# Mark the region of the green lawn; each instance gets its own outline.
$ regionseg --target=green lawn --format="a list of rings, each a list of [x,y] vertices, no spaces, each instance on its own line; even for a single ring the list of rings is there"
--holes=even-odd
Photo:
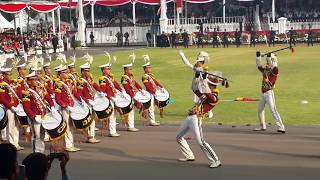
[[[275,91],[278,110],[285,124],[300,125],[316,125],[320,124],[320,84],[319,80],[320,60],[320,50],[319,46],[310,48],[302,46],[296,48],[296,52],[292,54],[288,51],[283,51],[278,54],[280,74]],[[141,49],[135,51],[137,58],[134,67],[135,78],[140,82],[143,71],[141,66],[143,63],[142,54],[150,54],[154,74],[163,86],[169,90],[174,102],[165,109],[166,113],[165,118],[160,122],[171,123],[178,123],[184,119],[187,111],[193,104],[192,98],[191,83],[193,72],[183,64],[178,54],[178,49],[170,49],[172,48],[158,49]],[[237,97],[247,97],[260,98],[260,90],[261,76],[255,65],[255,53],[258,49],[263,52],[276,49],[280,47],[272,48],[268,48],[264,46],[254,48],[244,47],[243,48],[215,49],[210,48],[200,49],[207,51],[210,55],[209,70],[221,70],[227,78],[228,77],[233,81],[228,89],[220,86],[220,99],[233,99]],[[216,123],[233,124],[258,124],[257,111],[257,102],[222,102],[214,108],[215,119],[212,121]],[[130,63],[128,57],[131,51],[122,51],[111,54],[117,56],[117,61],[114,65],[112,71],[119,82],[123,73],[121,65],[125,63]],[[100,73],[98,66],[106,61],[105,55],[96,55],[94,58],[92,69],[96,82]],[[184,49],[185,54],[191,62],[193,64],[199,49],[194,48]],[[266,118],[268,122],[274,122],[270,115],[269,110],[266,110]],[[301,100],[307,100],[309,104],[301,104]],[[83,64],[80,59],[76,65]]]

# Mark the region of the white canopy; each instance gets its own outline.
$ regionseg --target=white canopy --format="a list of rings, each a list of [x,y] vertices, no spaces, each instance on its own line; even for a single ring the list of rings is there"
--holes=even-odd
[[[7,19],[4,18],[0,12],[0,29],[10,28],[8,29],[13,28],[14,28],[14,25],[10,23]]]

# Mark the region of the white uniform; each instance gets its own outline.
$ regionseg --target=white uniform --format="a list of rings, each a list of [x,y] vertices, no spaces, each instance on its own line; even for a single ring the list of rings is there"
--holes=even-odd
[[[285,126],[284,126],[281,118],[280,115],[277,110],[276,107],[275,97],[273,89],[274,89],[278,74],[278,66],[277,62],[276,57],[272,55],[271,57],[267,57],[268,64],[270,65],[270,68],[263,68],[261,62],[261,57],[257,57],[256,60],[256,64],[258,68],[262,73],[263,77],[262,86],[261,91],[262,89],[262,94],[260,100],[258,108],[258,115],[260,122],[261,129],[266,129],[266,126],[264,113],[265,105],[268,105],[272,114],[272,117],[275,119],[277,128],[281,131],[285,131]]]
[[[204,139],[201,124],[202,126],[202,120],[198,119],[197,115],[189,115],[181,125],[177,133],[176,139],[180,147],[181,151],[185,157],[185,158],[190,159],[195,159],[195,157],[187,142],[184,137],[185,134],[190,130],[191,130],[196,140],[202,151],[203,151],[210,162],[210,163],[214,163],[219,160],[216,154],[211,147]]]

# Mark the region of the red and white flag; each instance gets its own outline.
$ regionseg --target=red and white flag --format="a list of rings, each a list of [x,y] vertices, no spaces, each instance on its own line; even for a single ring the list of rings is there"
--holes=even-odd
[[[177,12],[180,13],[182,13],[183,1],[184,0],[177,0],[176,3]]]

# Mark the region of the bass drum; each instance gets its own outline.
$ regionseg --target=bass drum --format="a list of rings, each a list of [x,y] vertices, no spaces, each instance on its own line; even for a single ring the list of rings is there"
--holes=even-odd
[[[0,105],[0,130],[4,129],[7,125],[8,121],[6,115],[6,111],[4,107]]]
[[[166,89],[157,89],[155,93],[155,97],[157,106],[160,108],[162,108],[168,105],[169,103],[170,94],[169,93]]]
[[[23,108],[23,106],[20,102],[17,107],[17,111],[15,113],[18,120],[21,126],[24,127],[29,126],[27,114],[25,112]]]
[[[144,90],[143,90],[136,92],[134,98],[137,101],[142,104],[143,108],[146,109],[150,108],[151,104],[151,95],[148,91]]]
[[[91,116],[90,111],[88,107],[89,106],[84,106],[78,102],[76,101],[74,104],[73,109],[70,113],[70,118],[72,121],[76,129],[84,129],[90,126],[93,120]]]
[[[127,93],[123,92],[119,92],[118,94],[117,92],[115,99],[116,99],[115,104],[116,107],[120,108],[120,113],[123,115],[130,113],[133,109],[133,103],[131,97]]]
[[[99,119],[103,119],[107,118],[112,114],[113,110],[113,108],[111,104],[109,99],[107,97],[103,96],[100,95],[96,93],[94,99],[94,103],[93,110],[94,110],[96,114]]]
[[[63,137],[66,131],[67,127],[67,125],[65,121],[63,121],[61,114],[57,113],[59,112],[54,113],[50,112],[45,115],[45,119],[42,123],[42,126],[46,131],[49,134],[50,138],[54,140],[59,138]]]

